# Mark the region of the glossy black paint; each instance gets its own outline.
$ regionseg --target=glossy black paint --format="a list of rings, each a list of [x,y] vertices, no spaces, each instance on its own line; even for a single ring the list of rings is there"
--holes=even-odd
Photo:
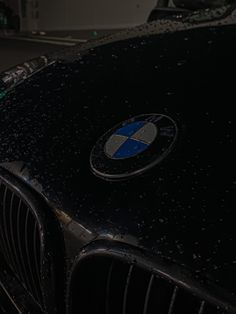
[[[24,180],[48,200],[62,219],[66,217],[79,227],[77,236],[84,235],[81,246],[95,239],[102,238],[129,243],[137,247],[142,248],[161,258],[191,270],[193,277],[200,281],[205,277],[235,297],[236,262],[235,243],[235,202],[234,198],[236,185],[235,168],[235,90],[236,82],[235,11],[231,16],[219,21],[202,24],[195,17],[185,22],[159,22],[141,27],[133,31],[86,45],[56,57],[57,61],[12,90],[0,104],[0,164]],[[174,151],[160,164],[142,176],[120,182],[109,182],[96,177],[90,170],[89,160],[91,151],[100,136],[119,123],[137,115],[150,113],[167,114],[179,124],[180,135]],[[79,252],[73,246],[72,255]]]

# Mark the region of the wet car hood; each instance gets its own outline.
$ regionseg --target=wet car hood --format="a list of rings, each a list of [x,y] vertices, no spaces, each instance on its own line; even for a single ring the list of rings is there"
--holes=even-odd
[[[236,25],[208,26],[161,33],[149,32],[148,28],[155,29],[155,24],[148,26],[145,34],[130,38],[124,33],[119,40],[110,40],[73,51],[65,52],[51,65],[16,88],[1,102],[0,127],[0,164],[21,177],[42,194],[55,207],[65,212],[91,232],[148,249],[152,253],[193,270],[196,276],[203,275],[235,294],[236,261],[235,244],[235,191],[236,187],[235,164],[235,122],[236,50],[234,42]],[[180,132],[179,139],[174,151],[155,168],[141,176],[129,180],[114,182],[105,181],[93,175],[89,163],[90,153],[98,138],[118,123],[137,115],[151,113],[166,114],[177,122]]]

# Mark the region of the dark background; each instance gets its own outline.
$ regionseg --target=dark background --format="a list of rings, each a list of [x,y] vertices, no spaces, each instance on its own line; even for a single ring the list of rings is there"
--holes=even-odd
[[[90,0],[0,0],[0,72],[34,57],[69,46],[79,44],[85,40],[97,38],[117,31],[125,28],[144,23],[156,3],[156,0],[128,0],[124,1],[116,0],[102,0],[98,1]]]

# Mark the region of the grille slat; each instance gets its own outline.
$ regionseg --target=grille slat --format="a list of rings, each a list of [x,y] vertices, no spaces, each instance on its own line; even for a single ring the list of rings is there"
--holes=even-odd
[[[35,220],[34,229],[34,235],[33,239],[34,243],[33,248],[34,246],[34,260],[36,272],[37,280],[37,284],[40,288],[41,285],[41,281],[40,270],[41,265],[39,263],[40,259],[41,261],[40,254],[40,243],[39,234],[38,225],[36,221]]]
[[[204,314],[205,305],[205,301],[202,301],[200,307],[198,314]]]
[[[14,238],[13,231],[13,225],[12,221],[14,220],[13,217],[13,208],[14,208],[13,204],[15,197],[16,196],[12,193],[10,204],[9,217],[10,222],[11,220],[10,226],[9,241],[11,244],[12,257],[13,265],[12,265],[14,269],[15,272],[18,272],[18,263],[16,251]]]
[[[171,299],[170,305],[169,309],[168,314],[173,314],[174,309],[175,305],[176,297],[177,299],[178,287],[176,286],[175,285]]]
[[[111,278],[113,270],[114,262],[113,264],[113,260],[110,265],[107,278],[106,289],[106,297],[105,304],[106,314],[107,314],[111,313],[109,311],[109,305],[110,307],[109,302],[110,290]]]
[[[129,286],[133,270],[134,266],[135,265],[130,265],[128,272],[127,277],[124,293],[123,302],[123,309],[122,313],[125,314],[126,314],[127,301],[128,295]]]
[[[25,220],[25,214],[23,211],[23,208],[22,201],[18,209],[17,216],[17,221],[16,228],[17,232],[18,252],[20,263],[21,272],[22,276],[22,282],[25,286],[28,289],[30,285],[27,271],[25,263],[23,248],[23,240],[22,238],[23,234],[22,232],[24,229],[22,231],[21,220]],[[21,218],[23,218],[24,216],[24,219]]]
[[[15,239],[13,239],[17,246],[15,246],[16,250],[16,254],[18,263],[18,270],[20,271],[16,272],[16,273],[21,281],[24,282],[24,273],[23,273],[21,261],[19,251],[19,244],[17,239],[19,239],[19,231],[17,227],[18,225],[17,221],[19,220],[20,211],[21,207],[21,200],[19,199],[17,208],[16,213],[16,221],[15,219],[16,225],[13,225],[12,223],[12,229],[15,229]]]
[[[1,217],[2,215],[0,211],[0,247],[3,254],[5,254],[5,243],[3,235],[3,228],[2,217]],[[1,182],[0,183],[0,206],[3,206],[2,201],[2,192],[3,186]]]
[[[150,294],[151,291],[154,278],[154,276],[155,275],[151,274],[149,282],[147,289],[147,291],[145,297],[144,307],[143,314],[147,314],[149,302]]]
[[[32,270],[32,265],[30,256],[29,241],[29,237],[31,236],[29,233],[29,226],[28,226],[30,218],[30,213],[29,208],[27,208],[25,226],[25,239],[26,257],[26,265],[28,266],[29,272],[29,280],[30,286],[28,287],[31,292],[32,290],[34,297],[35,295],[37,300],[41,300],[41,298],[38,292],[38,290],[36,284],[35,277]],[[33,223],[32,221],[31,224]]]
[[[7,186],[6,188],[5,186],[3,195],[2,210],[2,219],[3,223],[2,225],[3,235],[3,239],[4,243],[3,244],[4,248],[4,252],[8,263],[11,263],[10,253],[8,240],[6,228],[7,228],[6,215],[6,202],[7,190]]]

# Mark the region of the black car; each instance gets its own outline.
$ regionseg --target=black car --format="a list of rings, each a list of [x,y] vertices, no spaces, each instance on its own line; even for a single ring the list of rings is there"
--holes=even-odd
[[[162,20],[134,28],[103,39],[96,40],[54,55],[40,57],[1,75],[0,135],[0,313],[10,313],[155,314],[223,314],[236,313],[236,254],[235,203],[236,183],[235,162],[236,158],[235,141],[236,68],[235,55],[236,11],[234,6],[223,7],[194,13],[177,20]]]

